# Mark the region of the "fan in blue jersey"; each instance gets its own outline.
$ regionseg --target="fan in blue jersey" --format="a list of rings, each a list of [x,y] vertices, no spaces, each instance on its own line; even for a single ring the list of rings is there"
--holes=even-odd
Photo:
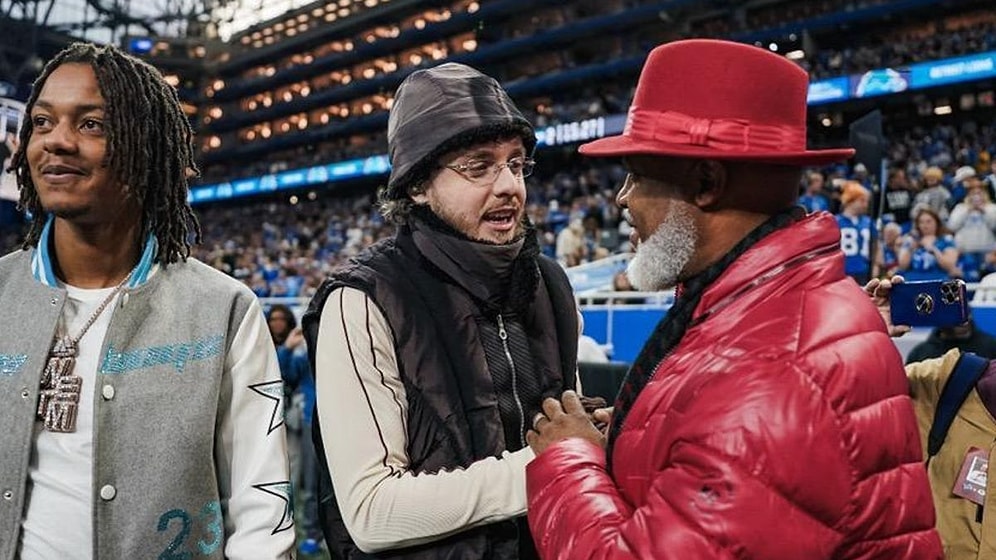
[[[908,281],[933,280],[954,277],[961,277],[961,272],[958,266],[959,252],[955,245],[954,239],[936,212],[931,207],[921,206],[915,213],[914,225],[909,235],[905,237],[899,252],[899,273]]]
[[[841,232],[841,249],[845,256],[845,273],[853,278],[862,286],[868,281],[870,272],[870,264],[869,249],[872,231],[871,219],[867,216],[870,198],[870,192],[856,181],[847,181],[843,187],[841,195],[841,213],[836,216]]]

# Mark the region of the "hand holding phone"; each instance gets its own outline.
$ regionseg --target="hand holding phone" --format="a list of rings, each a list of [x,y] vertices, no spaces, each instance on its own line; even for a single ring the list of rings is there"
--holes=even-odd
[[[889,293],[891,317],[893,325],[926,326],[942,327],[959,325],[968,321],[968,305],[964,281],[957,279],[914,282],[905,282],[893,285]]]

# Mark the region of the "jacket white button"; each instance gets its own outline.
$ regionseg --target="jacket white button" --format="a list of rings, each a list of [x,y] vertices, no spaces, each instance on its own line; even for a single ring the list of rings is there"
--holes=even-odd
[[[105,401],[106,400],[112,400],[115,395],[115,388],[109,384],[103,385],[101,393]]]
[[[109,501],[113,499],[116,495],[116,490],[114,486],[110,485],[104,485],[100,490],[100,495],[101,499],[105,501]]]
[[[23,388],[20,394],[22,398],[22,399],[26,399],[30,398],[31,394],[29,390],[27,388]]]
[[[3,491],[3,499],[9,501],[13,499],[14,495],[13,491],[9,489]]]
[[[52,297],[50,302],[53,306],[57,305],[58,301],[58,297]]]

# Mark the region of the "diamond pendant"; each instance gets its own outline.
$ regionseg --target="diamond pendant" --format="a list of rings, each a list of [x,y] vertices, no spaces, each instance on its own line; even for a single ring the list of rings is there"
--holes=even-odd
[[[80,396],[82,388],[82,378],[73,374],[78,349],[70,337],[60,337],[55,340],[42,376],[40,395],[36,416],[43,424],[43,428],[48,431],[66,433],[75,431]]]

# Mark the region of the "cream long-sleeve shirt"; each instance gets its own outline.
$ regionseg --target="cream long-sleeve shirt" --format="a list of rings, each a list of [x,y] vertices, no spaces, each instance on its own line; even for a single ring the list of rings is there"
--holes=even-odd
[[[473,527],[523,515],[526,511],[525,466],[535,456],[529,447],[478,461],[466,468],[418,475],[410,471],[406,448],[407,397],[399,373],[389,325],[383,315],[363,291],[343,287],[330,293],[323,310],[316,351],[316,402],[329,470],[345,526],[359,549],[369,553],[432,542]]]

